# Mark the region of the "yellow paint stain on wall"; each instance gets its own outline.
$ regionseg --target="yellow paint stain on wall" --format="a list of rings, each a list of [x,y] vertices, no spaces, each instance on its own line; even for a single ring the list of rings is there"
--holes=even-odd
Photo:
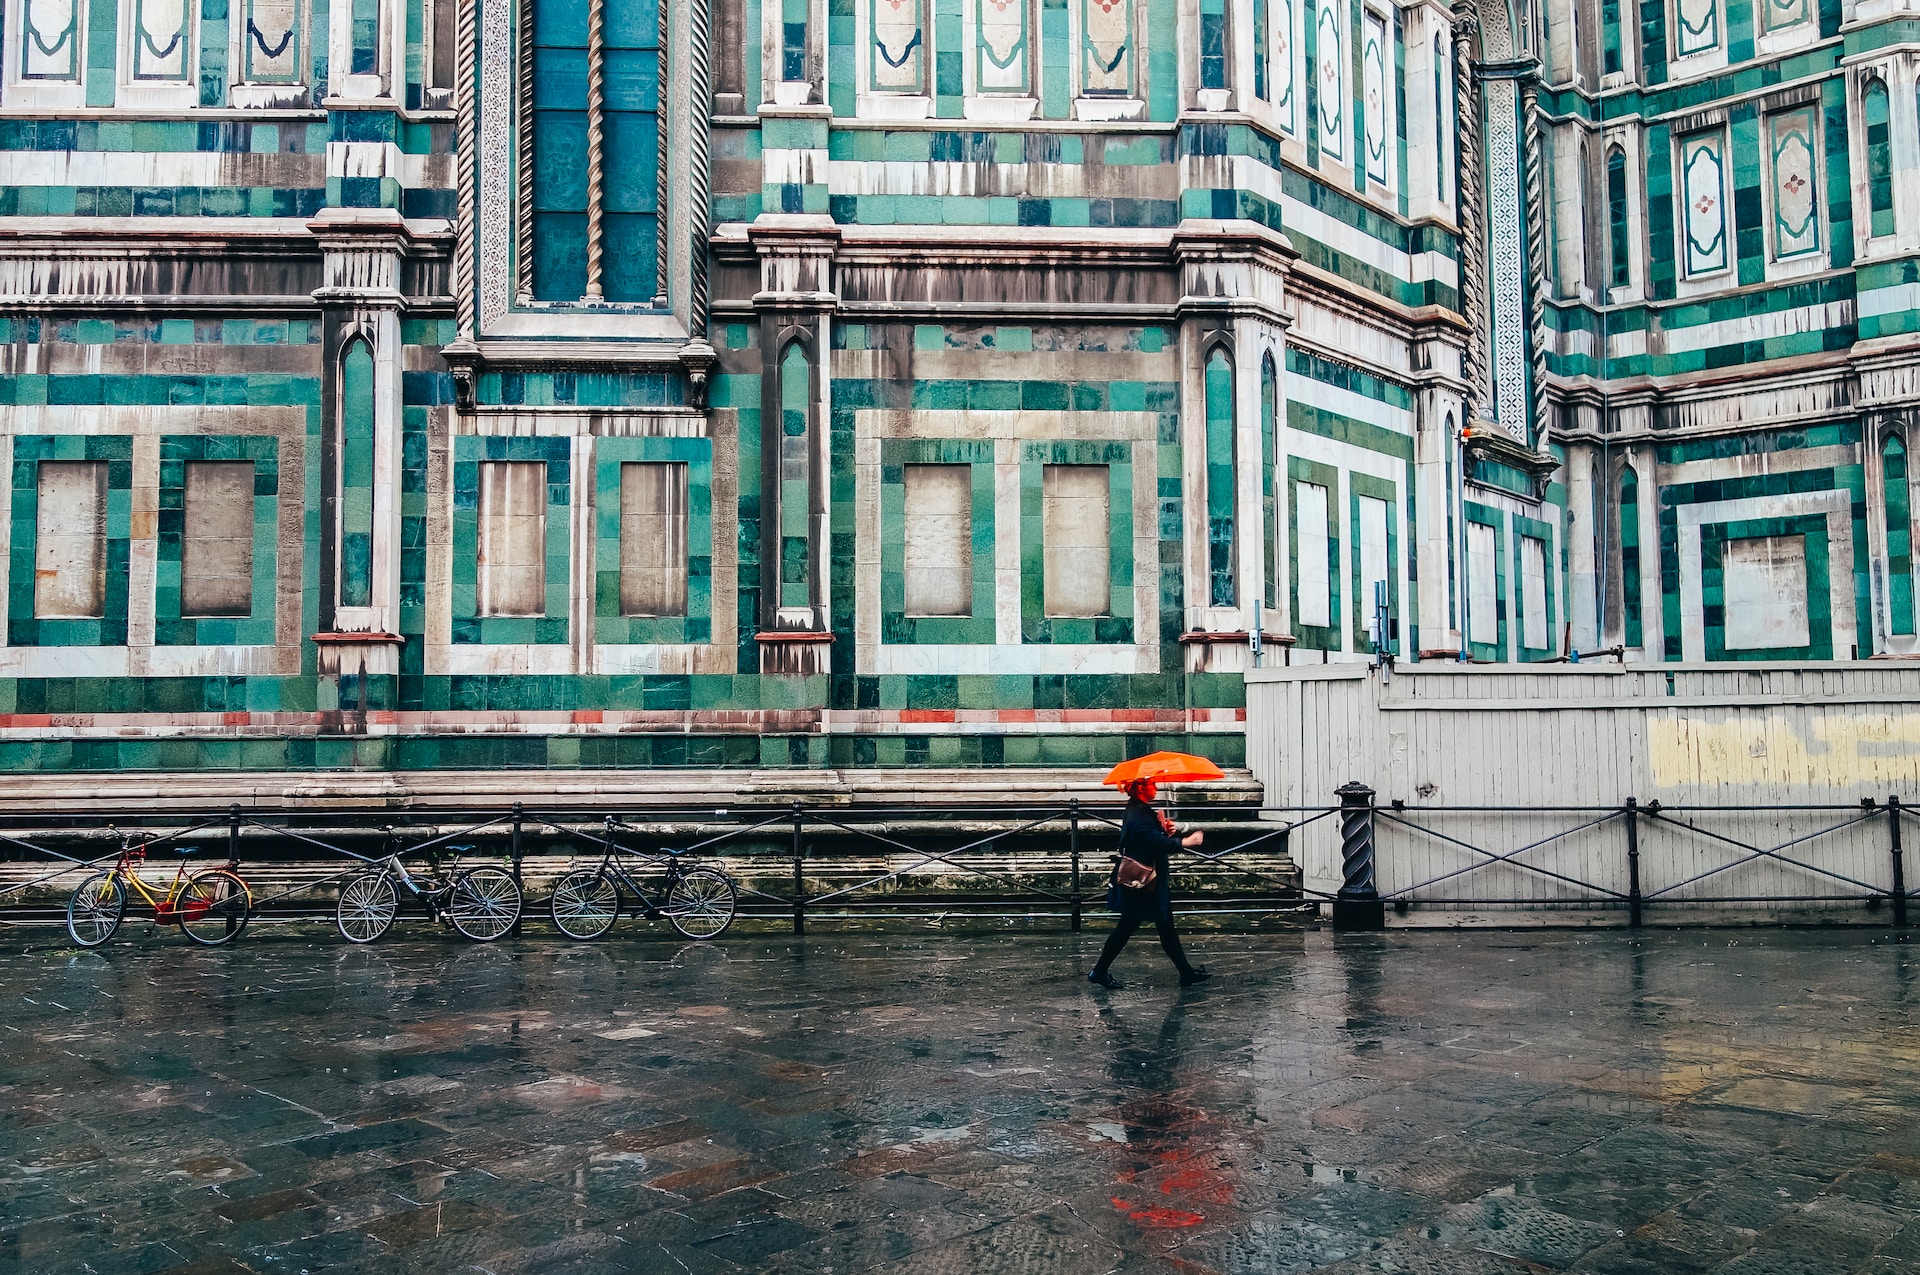
[[[1728,785],[1804,786],[1821,789],[1820,800],[1830,801],[1849,788],[1885,792],[1910,787],[1920,775],[1920,712],[1782,706],[1709,715],[1668,714],[1651,717],[1647,725],[1649,764],[1655,784],[1662,789]]]

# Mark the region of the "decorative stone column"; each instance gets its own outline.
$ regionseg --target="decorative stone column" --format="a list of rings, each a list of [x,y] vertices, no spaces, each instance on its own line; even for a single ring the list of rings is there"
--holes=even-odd
[[[321,711],[337,729],[353,734],[366,730],[369,712],[392,706],[399,667],[399,576],[402,400],[401,261],[412,240],[397,210],[328,208],[308,224],[323,253],[323,285],[311,294],[322,310],[321,486],[320,631],[314,634],[318,671],[323,681]]]
[[[761,291],[753,298],[759,319],[762,362],[760,512],[761,607],[759,641],[763,674],[824,675],[830,667],[831,629],[830,439],[831,317],[838,301],[833,289],[833,260],[841,235],[828,217],[802,214],[763,214],[747,232],[761,261]]]

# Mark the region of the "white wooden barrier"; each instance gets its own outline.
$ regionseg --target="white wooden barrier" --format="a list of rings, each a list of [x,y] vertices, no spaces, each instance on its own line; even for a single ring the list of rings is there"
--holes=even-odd
[[[1355,664],[1260,669],[1247,672],[1249,763],[1271,806],[1332,806],[1338,786],[1357,779],[1377,793],[1377,880],[1383,895],[1411,900],[1415,912],[1490,913],[1615,904],[1586,918],[1603,924],[1623,920],[1630,890],[1627,819],[1620,815],[1558,838],[1632,799],[1664,807],[1661,818],[1637,818],[1640,880],[1649,918],[1702,920],[1705,908],[1782,915],[1837,907],[1873,919],[1865,898],[1892,890],[1890,794],[1920,804],[1920,665],[1868,662],[1829,665],[1462,665],[1423,663],[1383,672]],[[1310,889],[1332,893],[1341,883],[1337,819],[1297,831],[1290,847]],[[1906,840],[1920,847],[1920,821],[1906,819]]]

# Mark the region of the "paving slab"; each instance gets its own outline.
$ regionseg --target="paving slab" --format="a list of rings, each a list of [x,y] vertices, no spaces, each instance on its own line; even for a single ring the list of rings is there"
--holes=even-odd
[[[262,927],[218,951],[140,930],[97,952],[63,947],[48,931],[10,931],[0,954],[0,1272],[775,1272],[1346,1273],[1636,1272],[1713,1275],[1920,1271],[1920,946],[1877,930],[1199,932],[1190,943],[1218,977],[1183,991],[1153,944],[1126,953],[1120,992],[1095,991],[1081,977],[1104,935],[1024,928],[953,930],[903,924],[794,937],[749,932],[700,946],[637,929],[585,946],[534,934],[483,947],[406,930],[369,949],[349,949],[316,927]]]

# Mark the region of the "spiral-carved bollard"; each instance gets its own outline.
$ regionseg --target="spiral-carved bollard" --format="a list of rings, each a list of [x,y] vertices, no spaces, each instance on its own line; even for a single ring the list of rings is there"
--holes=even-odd
[[[1335,791],[1340,800],[1343,882],[1334,899],[1332,920],[1335,929],[1384,929],[1384,904],[1377,891],[1374,872],[1375,838],[1373,806],[1374,790],[1359,781],[1351,781]]]

